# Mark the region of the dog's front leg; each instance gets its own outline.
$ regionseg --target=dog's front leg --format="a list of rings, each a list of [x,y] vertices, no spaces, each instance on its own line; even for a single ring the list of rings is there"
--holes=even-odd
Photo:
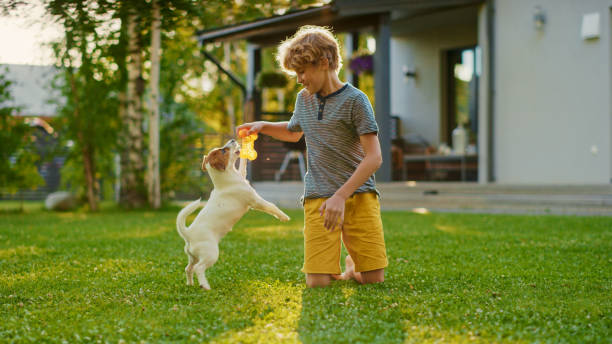
[[[239,172],[242,176],[242,177],[246,179],[247,169],[247,159],[245,158],[240,158],[239,167]]]
[[[275,217],[283,222],[289,221],[290,217],[287,215],[274,204],[265,200],[258,195],[256,195],[255,203],[252,207],[253,209],[265,212]]]

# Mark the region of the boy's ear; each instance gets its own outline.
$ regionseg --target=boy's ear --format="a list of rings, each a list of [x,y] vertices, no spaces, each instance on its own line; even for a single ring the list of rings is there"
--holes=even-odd
[[[324,69],[328,69],[329,67],[329,60],[325,57],[321,57],[319,63],[319,67],[320,67]]]
[[[203,172],[207,172],[206,171],[207,155],[204,155],[202,159],[201,169]]]

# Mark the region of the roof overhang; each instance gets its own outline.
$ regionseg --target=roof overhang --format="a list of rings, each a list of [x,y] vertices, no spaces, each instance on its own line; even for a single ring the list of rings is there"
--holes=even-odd
[[[445,10],[458,7],[470,6],[475,4],[484,3],[486,0],[336,0],[335,3],[343,15],[360,15],[366,13],[377,13],[399,11],[406,13],[410,16],[414,16],[422,14]]]
[[[325,5],[325,6],[310,8],[303,10],[289,12],[283,15],[275,16],[249,22],[207,30],[199,31],[197,38],[200,43],[206,43],[237,40],[244,39],[252,43],[264,46],[277,44],[282,40],[290,36],[296,32],[298,28],[304,25],[315,25],[332,27],[336,32],[358,30],[375,26],[378,22],[378,14],[364,14],[345,16],[341,15],[336,7],[332,5]]]
[[[260,19],[253,21],[217,28],[198,31],[197,38],[201,44],[244,39],[252,43],[264,46],[275,45],[296,32],[298,28],[304,25],[315,25],[332,27],[335,32],[344,32],[368,30],[377,26],[381,13],[401,12],[402,16],[414,17],[420,15],[459,7],[470,6],[484,2],[484,0],[351,0],[336,0],[331,4],[323,6],[288,12],[284,14]]]

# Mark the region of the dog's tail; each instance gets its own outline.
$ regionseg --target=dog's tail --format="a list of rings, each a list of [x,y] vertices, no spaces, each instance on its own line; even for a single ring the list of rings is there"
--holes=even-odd
[[[187,216],[197,209],[200,205],[201,198],[192,202],[183,208],[179,213],[176,220],[177,230],[180,236],[186,241],[186,236],[185,238],[187,228],[186,227],[186,220]]]

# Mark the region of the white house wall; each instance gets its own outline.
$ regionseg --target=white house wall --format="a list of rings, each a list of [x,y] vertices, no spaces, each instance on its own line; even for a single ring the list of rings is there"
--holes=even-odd
[[[609,183],[612,176],[612,157],[610,137],[612,133],[611,88],[611,57],[610,0],[591,0],[587,1],[565,0],[496,0],[495,5],[495,48],[494,151],[494,178],[501,183],[568,183],[572,184]],[[581,27],[584,14],[599,12],[601,37],[586,41],[581,38]],[[547,19],[542,30],[536,30],[534,23],[535,5],[540,5]]]
[[[441,96],[441,59],[443,50],[477,45],[477,7],[469,7],[463,9],[434,14],[411,19],[395,19],[392,23],[391,58],[391,113],[400,117],[403,136],[412,140],[415,134],[420,135],[431,144],[436,146],[440,144]],[[417,78],[404,78],[403,66],[416,70]]]

